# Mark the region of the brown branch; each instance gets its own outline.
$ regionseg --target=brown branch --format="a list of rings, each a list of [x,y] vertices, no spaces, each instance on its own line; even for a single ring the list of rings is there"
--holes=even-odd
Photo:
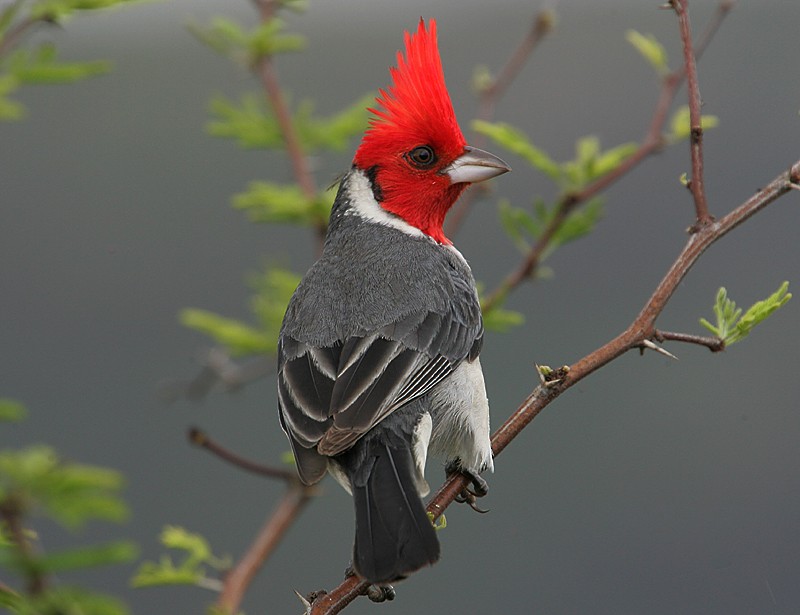
[[[306,199],[314,199],[317,195],[317,188],[298,134],[293,122],[289,108],[280,85],[272,56],[266,55],[259,57],[255,66],[255,71],[260,79],[284,140],[294,177]],[[273,0],[253,0],[255,5],[259,12],[261,21],[265,23],[273,19],[277,10],[277,3]],[[324,239],[326,229],[325,224],[319,223],[315,225],[316,236],[320,247]]]
[[[206,433],[197,428],[191,428],[187,435],[190,443],[205,449],[221,459],[233,465],[249,472],[270,478],[274,478],[283,480],[290,484],[294,483],[297,479],[295,472],[263,465],[244,458],[229,450],[210,438]]]
[[[600,193],[630,172],[644,160],[660,150],[664,144],[663,129],[668,117],[668,113],[679,88],[687,74],[687,70],[685,66],[666,75],[663,79],[658,99],[644,138],[639,148],[613,170],[592,182],[581,190],[563,195],[556,205],[555,214],[541,235],[532,246],[519,266],[506,277],[482,302],[482,311],[487,312],[503,302],[509,293],[533,275],[541,262],[542,255],[546,252],[556,233],[572,211],[577,207]],[[730,0],[722,0],[697,45],[697,58],[702,55],[733,4]]]
[[[724,350],[726,346],[725,341],[717,337],[701,336],[676,332],[672,332],[657,330],[654,333],[654,338],[658,341],[674,341],[704,346],[712,352],[720,352]]]
[[[479,119],[489,120],[494,114],[494,109],[497,103],[517,77],[535,49],[545,36],[553,30],[555,22],[555,17],[553,9],[542,7],[537,11],[525,36],[511,55],[495,79],[481,92],[479,110],[477,115]]]
[[[207,450],[223,460],[247,471],[271,478],[277,478],[285,481],[288,487],[282,498],[242,557],[225,577],[220,595],[216,606],[226,613],[236,613],[247,589],[255,576],[309,501],[316,493],[315,487],[303,485],[299,480],[295,472],[266,466],[244,458],[223,447],[197,428],[192,428],[188,434],[190,442]]]
[[[791,167],[723,218],[699,228],[691,236],[670,269],[658,285],[636,318],[625,331],[601,347],[571,365],[565,378],[536,387],[519,407],[492,436],[492,450],[496,458],[541,411],[562,393],[592,373],[628,351],[642,346],[644,341],[658,337],[655,322],[684,277],[708,247],[783,195],[793,190],[800,181],[800,159]],[[311,611],[312,615],[331,615],[339,612],[362,593],[365,585],[360,579],[348,578],[335,590],[314,602]],[[462,476],[451,476],[429,502],[427,510],[437,519],[467,484],[467,479]]]
[[[314,494],[314,488],[303,485],[295,479],[244,555],[225,577],[220,595],[216,606],[226,613],[237,614],[245,593],[256,574],[277,546],[282,538]]]
[[[37,26],[51,21],[47,19],[39,17],[26,17],[18,22],[14,27],[12,27],[0,41],[0,59],[18,45],[27,34]],[[13,4],[6,9],[8,11],[14,10]]]
[[[701,119],[701,100],[698,83],[696,61],[692,43],[690,21],[688,11],[688,0],[671,0],[671,4],[677,15],[682,43],[688,93],[688,101],[690,113],[690,147],[692,174],[689,184],[695,205],[697,220],[693,230],[713,222],[713,217],[709,214],[704,182],[703,159],[703,131]]]
[[[23,564],[31,561],[35,558],[34,548],[28,538],[28,533],[23,525],[23,519],[24,511],[22,502],[18,496],[12,493],[5,496],[0,503],[0,520],[5,527],[5,532],[17,553],[17,557]],[[26,590],[29,595],[35,596],[43,593],[47,586],[47,579],[39,566],[26,566],[24,572],[26,579]]]

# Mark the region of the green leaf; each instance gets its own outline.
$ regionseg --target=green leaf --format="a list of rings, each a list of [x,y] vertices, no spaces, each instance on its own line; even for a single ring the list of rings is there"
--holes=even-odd
[[[691,131],[690,116],[690,110],[688,105],[683,105],[676,110],[670,121],[670,132],[667,137],[671,141],[675,142],[686,139],[690,136]],[[719,125],[719,121],[718,117],[711,115],[701,115],[701,126],[704,131],[711,129]]]
[[[145,1],[146,0],[39,0],[32,5],[30,12],[30,16],[34,19],[50,22],[62,22],[76,13],[84,11],[97,11]]]
[[[210,112],[213,118],[206,128],[212,136],[235,139],[241,147],[248,149],[262,148],[267,149],[285,149],[285,143],[280,126],[265,105],[261,95],[245,94],[237,104],[219,95],[211,101]],[[313,115],[313,104],[308,101],[301,102],[293,117],[293,123],[304,152],[325,150],[345,150],[353,137],[362,133],[367,125],[368,113],[367,108],[373,100],[373,95],[369,94],[356,101],[352,105],[329,117],[321,117]]]
[[[530,249],[531,240],[539,240],[557,213],[557,206],[548,206],[542,199],[537,199],[530,211],[510,205],[507,201],[501,201],[499,205],[500,220],[506,232],[518,248],[524,252]],[[603,214],[603,199],[596,196],[572,211],[556,230],[540,260],[544,261],[556,248],[586,235],[592,231]]]
[[[206,539],[199,534],[190,532],[184,528],[179,526],[165,526],[160,537],[160,541],[165,547],[179,550],[186,551],[188,560],[192,562],[205,562],[212,558],[212,554],[211,549]]]
[[[5,422],[19,422],[25,419],[27,412],[23,404],[13,400],[0,398],[0,421]]]
[[[19,103],[6,97],[13,92],[19,87],[19,81],[16,76],[8,74],[2,74],[0,77],[0,121],[5,120],[17,120],[22,118],[25,113],[24,107]]]
[[[269,353],[277,352],[277,340],[287,306],[292,295],[300,282],[301,277],[293,272],[276,267],[271,267],[262,273],[253,275],[248,280],[255,293],[251,300],[251,308],[259,323],[265,335],[271,340]]]
[[[274,18],[260,24],[251,32],[247,42],[250,61],[256,61],[264,57],[269,57],[281,53],[301,51],[305,46],[305,37],[297,34],[284,34],[285,22],[278,18]]]
[[[51,447],[39,445],[16,451],[0,451],[0,491],[17,493],[20,500],[26,503],[29,508],[41,508],[53,519],[68,527],[79,527],[92,518],[119,522],[128,518],[128,508],[118,495],[123,483],[122,475],[110,469],[82,464],[62,462]]]
[[[222,17],[214,17],[208,26],[204,27],[194,24],[189,24],[188,29],[195,37],[221,55],[231,56],[238,59],[244,60],[244,49],[247,44],[248,37],[242,26],[232,20]]]
[[[484,325],[487,330],[504,333],[515,327],[520,326],[524,323],[525,319],[523,314],[519,312],[505,309],[501,307],[495,307],[483,314]]]
[[[368,124],[369,113],[367,109],[374,101],[374,93],[365,95],[341,111],[326,118],[313,115],[313,103],[309,101],[302,101],[293,117],[293,121],[301,142],[305,151],[315,151],[322,150],[343,151],[348,147],[352,138],[363,133]]]
[[[285,22],[276,17],[266,21],[249,30],[227,18],[215,17],[206,28],[191,24],[190,32],[215,51],[232,59],[252,65],[262,58],[282,53],[302,50],[305,45],[305,37],[285,32]]]
[[[580,207],[575,209],[566,219],[556,232],[553,237],[552,243],[553,247],[557,247],[580,238],[590,233],[602,217],[604,211],[603,206],[604,200],[600,197],[595,197],[586,202]]]
[[[166,526],[162,532],[160,540],[163,546],[183,552],[184,556],[181,562],[176,565],[169,555],[163,555],[158,562],[143,562],[131,580],[132,587],[142,587],[164,585],[195,585],[219,589],[219,581],[206,576],[204,564],[217,569],[226,569],[230,567],[230,560],[217,558],[213,555],[207,540],[198,534],[189,532],[182,527],[174,526]]]
[[[638,145],[631,142],[619,145],[602,153],[599,140],[596,136],[590,135],[580,138],[576,143],[576,154],[574,160],[565,162],[561,165],[563,181],[561,182],[564,189],[570,191],[579,190],[590,182],[615,169],[628,157],[638,149]]]
[[[210,113],[214,119],[206,125],[206,131],[212,136],[235,139],[241,147],[248,149],[261,148],[278,149],[284,146],[281,130],[276,120],[266,113],[260,96],[253,94],[246,94],[242,96],[240,104],[234,103],[222,96],[213,97],[210,104]]]
[[[480,120],[474,120],[471,125],[473,130],[486,136],[502,147],[524,158],[529,164],[557,181],[561,180],[561,170],[558,164],[554,161],[542,150],[534,146],[525,134],[506,123],[493,123]]]
[[[669,70],[667,56],[665,49],[655,37],[653,34],[642,34],[635,30],[629,29],[626,33],[626,39],[656,71],[661,76],[665,75]]]
[[[100,545],[79,547],[54,553],[50,553],[36,557],[33,564],[42,574],[61,573],[73,570],[125,563],[131,561],[138,556],[138,547],[130,541],[116,541]]]
[[[25,2],[25,0],[14,0],[7,5],[0,13],[0,43],[4,38],[6,33]]]
[[[728,297],[725,287],[720,288],[715,299],[714,312],[716,320],[715,325],[703,318],[699,319],[701,324],[724,342],[727,346],[742,340],[750,333],[755,326],[762,322],[790,300],[792,296],[788,291],[789,282],[784,282],[769,298],[756,302],[742,315],[742,309],[737,307],[735,302]]]
[[[272,267],[262,273],[251,276],[249,282],[254,290],[254,294],[251,300],[251,308],[258,321],[258,328],[236,320],[227,318],[199,309],[186,309],[181,312],[180,319],[184,325],[205,333],[227,348],[232,355],[239,356],[258,354],[276,354],[278,337],[285,310],[290,298],[300,281],[300,276],[278,267]]]
[[[276,352],[276,341],[261,331],[238,320],[224,317],[206,310],[191,308],[186,308],[179,313],[179,320],[185,326],[197,330],[209,336],[218,343],[224,346],[235,356],[270,353]]]
[[[7,63],[7,70],[21,83],[41,84],[46,83],[68,83],[91,77],[100,74],[107,73],[110,69],[110,63],[103,61],[81,62],[57,62],[57,52],[55,46],[48,44],[44,44],[33,50],[19,49],[10,56]]]
[[[129,615],[130,611],[126,605],[114,597],[99,593],[91,592],[81,588],[65,586],[49,587],[37,595],[20,597],[13,606],[15,615]]]
[[[274,223],[286,223],[310,226],[326,226],[335,195],[333,191],[324,192],[311,199],[307,198],[296,184],[282,185],[270,182],[255,181],[250,183],[246,192],[240,193],[233,196],[233,204],[235,208],[246,211],[250,220],[255,222]]]
[[[600,153],[593,164],[593,172],[595,177],[600,177],[616,169],[628,158],[638,150],[638,144],[633,142],[627,142]]]

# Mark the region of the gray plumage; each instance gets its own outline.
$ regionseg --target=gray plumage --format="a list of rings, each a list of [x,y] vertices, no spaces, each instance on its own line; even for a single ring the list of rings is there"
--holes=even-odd
[[[353,563],[359,574],[373,582],[389,582],[439,558],[438,543],[419,496],[428,493],[423,474],[428,445],[475,473],[492,466],[488,434],[488,408],[478,359],[483,337],[483,325],[474,280],[467,263],[454,248],[437,243],[401,220],[381,210],[366,174],[355,168],[343,178],[335,203],[322,255],[300,283],[287,308],[279,340],[278,391],[281,424],[289,437],[301,479],[309,485],[320,480],[328,469],[356,499],[356,543]]]

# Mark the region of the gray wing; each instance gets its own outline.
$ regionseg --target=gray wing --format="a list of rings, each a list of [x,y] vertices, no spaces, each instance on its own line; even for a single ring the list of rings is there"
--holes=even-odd
[[[396,409],[429,391],[445,378],[465,359],[474,359],[481,349],[483,329],[479,308],[472,288],[465,288],[471,300],[466,302],[456,301],[449,313],[415,312],[367,336],[350,338],[325,348],[313,347],[286,336],[281,339],[278,390],[282,425],[290,437],[301,478],[308,483],[316,482],[324,475],[327,464],[325,457],[338,454],[349,448],[365,433]]]

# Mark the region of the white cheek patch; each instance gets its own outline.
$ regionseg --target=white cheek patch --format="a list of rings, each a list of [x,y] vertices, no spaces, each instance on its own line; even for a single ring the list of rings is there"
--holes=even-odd
[[[412,236],[421,237],[428,237],[421,230],[411,225],[401,218],[391,214],[382,208],[375,198],[370,181],[364,172],[359,169],[354,169],[347,180],[346,190],[351,207],[350,212],[366,220],[394,228]]]

